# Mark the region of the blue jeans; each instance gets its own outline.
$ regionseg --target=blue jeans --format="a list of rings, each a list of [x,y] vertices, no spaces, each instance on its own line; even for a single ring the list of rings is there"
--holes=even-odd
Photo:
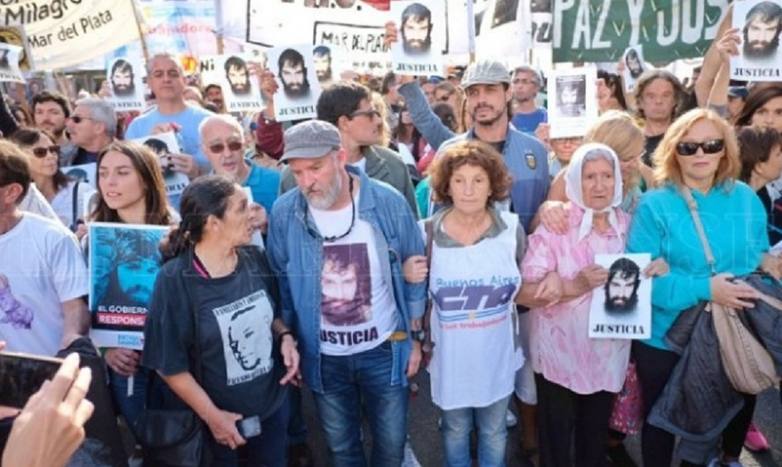
[[[473,426],[477,426],[478,438],[478,462],[481,467],[505,467],[505,458],[507,433],[506,422],[506,413],[510,395],[488,406],[480,408],[467,408],[448,410],[444,410],[442,416],[442,433],[445,451],[445,465],[449,467],[467,467],[471,466],[470,445],[470,436]]]
[[[371,466],[376,467],[399,467],[402,462],[406,437],[408,396],[407,388],[401,385],[390,385],[393,359],[391,343],[385,342],[374,349],[348,356],[321,356],[322,393],[313,392],[318,413],[335,467],[362,467],[367,465],[361,440],[362,400],[366,409],[364,415],[368,419],[372,436]]]
[[[136,431],[136,421],[144,409],[146,404],[147,384],[149,377],[149,369],[139,366],[137,371],[133,378],[133,394],[128,397],[128,386],[129,378],[118,374],[108,367],[109,383],[113,399],[119,412],[125,419],[133,435],[138,439]]]
[[[248,466],[283,467],[287,466],[287,436],[290,407],[287,395],[277,410],[261,422],[261,434],[250,438],[246,438],[247,443],[236,450],[232,450],[227,446],[219,444],[210,436],[210,449],[213,456],[212,467],[237,467],[242,458]]]

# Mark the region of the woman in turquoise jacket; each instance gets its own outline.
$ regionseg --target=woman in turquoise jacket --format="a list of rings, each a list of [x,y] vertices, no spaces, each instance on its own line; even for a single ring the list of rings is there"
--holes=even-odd
[[[629,252],[648,252],[655,258],[662,257],[671,266],[668,275],[654,278],[652,290],[652,338],[634,342],[633,351],[642,388],[646,417],[661,393],[679,357],[666,346],[664,336],[681,311],[703,301],[710,301],[734,308],[751,307],[757,292],[746,284],[731,281],[732,277],[745,275],[759,268],[769,247],[766,229],[766,214],[760,201],[751,188],[738,180],[740,165],[737,143],[734,130],[714,112],[706,109],[694,109],[677,119],[668,130],[654,155],[656,181],[660,186],[644,194],[635,213],[628,237],[627,248]],[[645,422],[642,434],[643,465],[670,465],[675,436]],[[744,409],[729,423],[722,436],[722,462],[737,461],[754,406],[754,397],[746,396]],[[702,244],[683,194],[685,189],[691,193],[716,261],[713,271],[707,262]],[[693,455],[691,459],[685,458],[682,465],[700,465],[709,461]],[[680,447],[680,454],[688,455]]]

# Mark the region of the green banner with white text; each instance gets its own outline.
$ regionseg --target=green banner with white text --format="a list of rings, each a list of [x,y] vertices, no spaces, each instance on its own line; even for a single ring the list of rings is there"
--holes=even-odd
[[[645,60],[652,63],[661,63],[683,58],[702,57],[717,33],[720,21],[728,7],[728,0],[554,0],[553,17],[554,28],[553,49],[553,62],[615,62],[620,60],[625,49],[632,45],[642,45]]]

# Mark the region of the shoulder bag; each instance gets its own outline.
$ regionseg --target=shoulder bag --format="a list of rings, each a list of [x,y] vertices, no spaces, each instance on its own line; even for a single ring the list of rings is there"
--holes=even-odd
[[[737,391],[747,394],[757,394],[774,385],[778,381],[773,360],[768,352],[753,334],[743,323],[738,315],[741,311],[711,302],[706,308],[711,314],[716,333],[719,341],[720,355],[725,372],[732,385]],[[715,273],[715,260],[697,210],[697,205],[689,189],[685,188],[681,190],[692,216],[696,231],[703,246],[707,262],[711,270],[712,277]]]
[[[146,409],[139,418],[136,425],[139,441],[143,449],[144,465],[159,467],[201,467],[210,465],[208,445],[207,440],[209,436],[208,428],[198,415],[188,407],[181,409]],[[191,359],[191,370],[194,378],[199,385],[202,379],[202,367],[198,315],[192,288],[187,277],[183,277],[190,301],[190,305],[194,326],[194,347]],[[151,379],[147,389],[147,407],[152,396],[153,385]],[[153,378],[160,378],[152,371]]]

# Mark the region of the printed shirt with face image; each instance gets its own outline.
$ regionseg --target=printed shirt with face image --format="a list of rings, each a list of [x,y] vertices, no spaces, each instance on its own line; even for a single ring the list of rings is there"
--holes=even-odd
[[[390,270],[383,273],[377,250],[372,225],[357,218],[355,224],[345,237],[332,242],[324,241],[321,280],[321,324],[320,347],[321,353],[329,355],[349,355],[372,349],[387,339],[397,326],[398,315],[392,289]],[[340,236],[350,228],[352,216],[351,205],[336,211],[319,210],[309,207],[312,217],[322,236],[327,237]],[[357,197],[354,204],[359,205]]]

